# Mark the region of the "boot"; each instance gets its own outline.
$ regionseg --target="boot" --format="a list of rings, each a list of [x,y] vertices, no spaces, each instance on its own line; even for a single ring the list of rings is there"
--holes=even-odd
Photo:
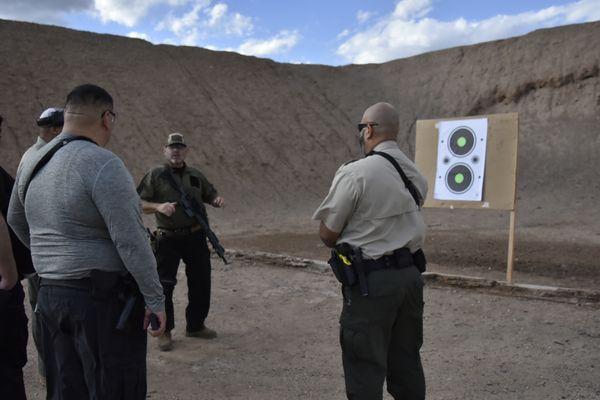
[[[165,331],[158,339],[158,346],[160,351],[168,351],[172,350],[173,346],[173,342],[171,336],[171,332],[169,331]]]
[[[206,339],[213,339],[217,337],[217,332],[205,326],[203,326],[200,330],[196,331],[186,331],[186,336],[189,337],[199,338]]]

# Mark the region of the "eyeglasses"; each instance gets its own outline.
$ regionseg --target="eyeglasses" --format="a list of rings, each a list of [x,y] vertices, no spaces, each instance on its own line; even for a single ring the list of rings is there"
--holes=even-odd
[[[108,113],[111,116],[114,123],[116,120],[116,113],[111,110],[107,109],[108,110],[103,111],[100,116],[102,118],[104,118],[104,115]],[[65,113],[77,115],[86,115],[90,116],[88,114],[72,111],[66,110]]]
[[[112,122],[114,123],[116,120],[116,113],[115,113],[111,110],[106,110],[101,114],[101,118],[103,118],[106,113],[107,113],[112,116]]]
[[[365,123],[360,123],[357,125],[359,133],[363,131],[362,130],[369,126],[377,126],[380,124],[373,122],[369,122]]]

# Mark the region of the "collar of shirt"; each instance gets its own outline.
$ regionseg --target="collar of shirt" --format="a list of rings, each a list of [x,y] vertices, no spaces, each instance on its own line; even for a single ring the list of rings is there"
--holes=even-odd
[[[396,141],[394,140],[387,140],[378,144],[373,150],[376,151],[382,151],[395,149],[399,149],[399,147]]]

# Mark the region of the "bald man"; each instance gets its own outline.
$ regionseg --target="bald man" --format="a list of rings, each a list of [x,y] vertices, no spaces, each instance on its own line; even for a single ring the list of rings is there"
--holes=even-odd
[[[321,221],[319,231],[321,239],[327,246],[335,249],[332,253],[332,267],[336,268],[335,260],[341,254],[352,260],[352,279],[342,279],[344,303],[340,319],[341,328],[340,337],[347,395],[348,399],[383,399],[383,383],[387,378],[387,391],[397,400],[425,399],[425,380],[420,358],[423,318],[423,283],[421,272],[424,268],[424,257],[421,250],[426,228],[419,209],[427,192],[427,182],[415,165],[398,147],[396,137],[399,130],[399,116],[393,106],[387,103],[377,103],[366,110],[358,127],[360,148],[366,157],[340,167],[336,173],[328,195],[316,211],[312,219]]]
[[[121,159],[105,148],[111,137],[116,121],[112,98],[106,90],[95,85],[88,84],[75,87],[67,97],[63,132],[23,163],[15,187],[9,208],[8,221],[20,239],[30,247],[35,268],[41,280],[36,311],[43,324],[42,339],[46,365],[48,399],[146,399],[146,367],[147,329],[152,312],[158,316],[160,327],[149,332],[158,337],[165,329],[164,297],[156,269],[156,264],[141,217],[140,203],[133,180]],[[125,299],[135,299],[129,315],[124,313]],[[124,324],[117,327],[122,315]]]

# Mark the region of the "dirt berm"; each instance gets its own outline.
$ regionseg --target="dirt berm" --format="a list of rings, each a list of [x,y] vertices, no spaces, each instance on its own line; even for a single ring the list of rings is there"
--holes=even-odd
[[[229,202],[226,210],[210,212],[216,228],[222,234],[250,236],[269,232],[302,233],[314,229],[308,218],[327,190],[333,174],[340,164],[357,156],[355,124],[366,106],[381,100],[393,103],[401,114],[400,146],[413,155],[416,119],[508,112],[520,113],[520,140],[518,164],[518,207],[517,268],[567,275],[577,272],[596,278],[600,248],[600,218],[597,156],[600,152],[600,22],[536,31],[522,37],[444,50],[381,64],[342,67],[282,64],[269,60],[197,48],[154,45],[143,40],[75,31],[63,28],[0,20],[0,113],[5,117],[0,152],[1,164],[14,174],[21,153],[35,140],[35,118],[44,107],[61,105],[68,91],[79,83],[94,82],[106,88],[115,98],[119,124],[109,147],[122,157],[137,181],[148,167],[161,162],[161,148],[168,132],[183,131],[191,147],[189,163],[201,167]],[[507,219],[505,214],[492,212],[426,210],[430,232],[428,250],[433,261],[500,269],[504,263]]]

